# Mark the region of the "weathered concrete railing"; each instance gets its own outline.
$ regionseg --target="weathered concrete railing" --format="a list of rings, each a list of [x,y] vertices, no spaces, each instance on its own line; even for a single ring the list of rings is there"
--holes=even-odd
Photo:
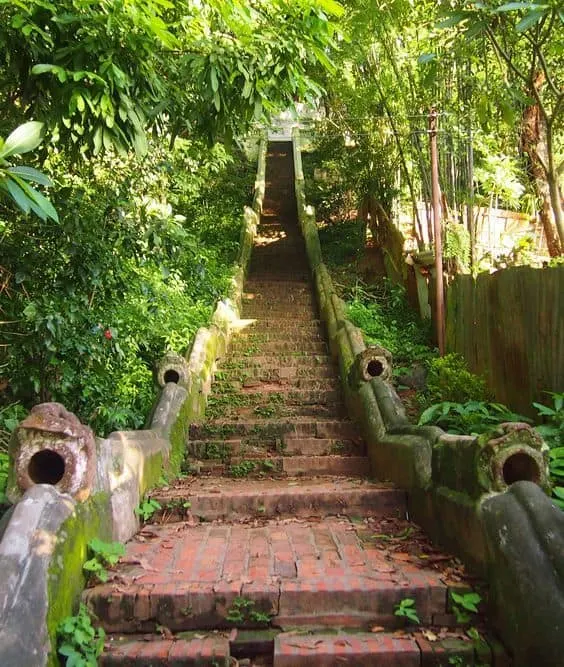
[[[391,360],[389,353],[367,349],[360,331],[346,319],[344,302],[336,294],[328,271],[323,263],[314,212],[306,203],[298,129],[293,134],[295,178],[298,215],[306,245],[320,310],[328,335],[331,352],[338,359],[343,387],[349,412],[362,426],[374,476],[394,482],[408,491],[409,513],[436,540],[454,551],[490,582],[492,615],[507,646],[514,654],[515,664],[521,667],[533,665],[551,666],[562,663],[564,651],[564,516],[544,492],[548,487],[548,450],[541,438],[526,424],[505,424],[480,438],[448,435],[438,427],[413,425],[408,420],[400,400],[390,382]]]
[[[72,613],[85,583],[82,568],[87,556],[87,544],[93,538],[126,541],[138,530],[138,519],[134,511],[146,491],[157,484],[163,472],[177,473],[184,457],[190,423],[203,418],[217,360],[224,352],[240,308],[244,278],[251,252],[264,197],[266,144],[263,139],[260,149],[253,207],[245,209],[239,256],[228,296],[218,304],[209,327],[199,330],[186,357],[168,354],[157,364],[156,377],[161,390],[144,430],[115,432],[104,438],[95,438],[92,432],[59,404],[40,405],[17,427],[11,447],[11,467],[9,475],[9,496],[15,503],[0,523],[0,663],[4,667],[38,667],[59,665],[56,653],[56,628],[59,621]]]

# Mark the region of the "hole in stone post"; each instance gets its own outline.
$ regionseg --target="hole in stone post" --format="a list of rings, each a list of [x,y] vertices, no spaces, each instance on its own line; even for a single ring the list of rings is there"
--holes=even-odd
[[[504,481],[508,486],[518,481],[530,481],[536,483],[540,482],[540,473],[537,462],[533,458],[527,454],[522,452],[518,452],[508,457],[504,463],[502,472]]]
[[[167,383],[171,382],[176,384],[178,383],[180,379],[180,375],[179,374],[176,370],[172,369],[168,369],[164,374],[164,382]]]
[[[45,449],[33,455],[29,462],[28,469],[28,473],[31,480],[37,484],[48,484],[55,485],[62,479],[65,472],[65,463],[63,457],[53,450]]]
[[[380,361],[376,360],[371,360],[367,366],[367,370],[368,374],[372,377],[377,377],[382,374],[384,369],[383,365]]]

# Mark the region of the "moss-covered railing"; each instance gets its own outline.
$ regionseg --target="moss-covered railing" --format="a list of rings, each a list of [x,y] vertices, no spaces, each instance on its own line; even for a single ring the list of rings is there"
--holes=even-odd
[[[548,450],[541,438],[527,424],[506,424],[481,437],[452,436],[435,427],[412,425],[407,418],[401,402],[390,382],[389,355],[382,348],[367,349],[360,330],[347,320],[345,305],[336,293],[322,257],[314,211],[306,202],[301,156],[299,130],[295,129],[293,136],[295,184],[299,220],[306,246],[321,316],[325,325],[332,354],[337,359],[349,414],[362,426],[373,474],[377,479],[390,480],[407,490],[409,513],[434,539],[460,556],[466,564],[489,581],[492,618],[517,665],[527,667],[534,665],[551,666],[564,663],[564,515],[550,500],[546,493],[548,486]]]
[[[229,293],[217,306],[209,326],[198,331],[185,357],[169,354],[158,363],[157,376],[161,389],[144,430],[115,432],[106,438],[95,438],[91,431],[58,404],[39,406],[16,430],[18,444],[13,446],[8,493],[14,504],[0,523],[0,664],[4,667],[39,667],[59,665],[56,651],[56,628],[61,619],[74,613],[85,582],[82,566],[87,557],[87,544],[92,539],[126,541],[137,531],[139,523],[135,511],[147,490],[157,485],[163,474],[174,475],[179,471],[187,447],[189,423],[203,419],[217,359],[223,355],[230,337],[232,325],[238,318],[244,280],[262,207],[265,187],[266,140],[260,146],[253,206],[245,209],[239,253]],[[38,443],[40,439],[48,444],[42,448]]]

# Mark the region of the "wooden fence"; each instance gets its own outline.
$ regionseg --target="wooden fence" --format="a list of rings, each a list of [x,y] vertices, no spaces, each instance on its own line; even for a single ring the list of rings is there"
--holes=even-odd
[[[480,274],[476,279],[466,275],[459,275],[447,289],[446,342],[448,352],[458,352],[464,356],[473,372],[485,374],[497,400],[526,415],[534,416],[536,412],[531,402],[551,402],[545,391],[564,392],[564,265],[553,268],[536,269],[528,267],[509,268],[492,274]]]

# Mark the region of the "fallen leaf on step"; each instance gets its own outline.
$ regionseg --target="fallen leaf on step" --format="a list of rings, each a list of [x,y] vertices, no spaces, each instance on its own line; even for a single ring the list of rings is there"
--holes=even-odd
[[[169,640],[173,640],[176,638],[175,637],[171,630],[165,626],[160,625],[159,624],[158,629],[163,639]]]
[[[374,633],[384,632],[385,631],[385,627],[383,626],[374,626],[371,628],[371,632]]]
[[[411,558],[410,554],[405,552],[398,552],[396,553],[392,553],[391,555],[392,559],[402,561],[409,561]]]
[[[342,647],[346,646],[350,646],[350,644],[347,640],[343,639],[335,641],[335,645],[338,646]]]
[[[297,643],[288,643],[288,646],[291,646],[297,648],[312,650],[316,649],[319,645],[323,644],[323,640],[317,640],[313,645],[309,644]]]
[[[422,630],[422,634],[428,641],[432,642],[436,642],[439,638],[436,634],[431,631],[427,630]]]

